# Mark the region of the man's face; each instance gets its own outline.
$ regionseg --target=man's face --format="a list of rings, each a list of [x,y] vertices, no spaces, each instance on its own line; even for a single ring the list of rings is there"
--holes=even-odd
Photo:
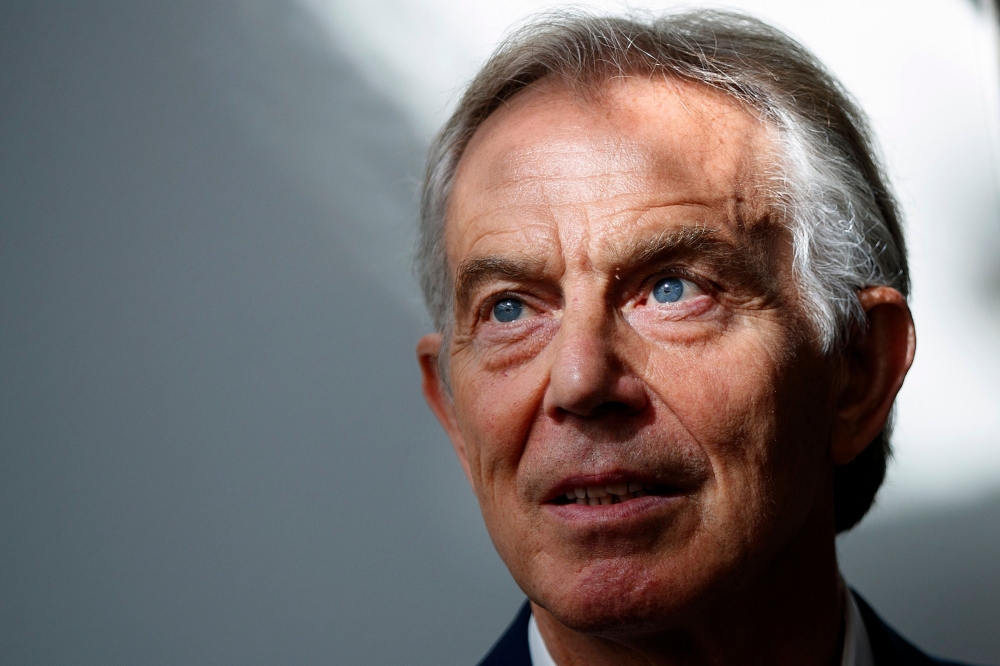
[[[790,233],[771,213],[767,194],[776,175],[773,130],[721,95],[692,84],[634,79],[608,85],[597,100],[545,83],[520,93],[479,128],[460,163],[449,205],[445,241],[456,288],[454,332],[446,352],[453,398],[443,419],[465,466],[497,550],[526,594],[570,627],[593,631],[639,626],[689,611],[762,573],[820,516],[832,519],[829,439],[833,410],[834,372],[815,349],[792,279]]]

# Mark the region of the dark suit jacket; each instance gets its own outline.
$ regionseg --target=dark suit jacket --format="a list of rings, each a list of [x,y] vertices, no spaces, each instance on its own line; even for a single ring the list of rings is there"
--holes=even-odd
[[[929,657],[904,639],[883,621],[859,595],[855,594],[856,599],[870,642],[876,666],[961,666],[957,663]],[[532,666],[529,652],[527,631],[531,612],[529,604],[525,602],[515,619],[478,666]]]

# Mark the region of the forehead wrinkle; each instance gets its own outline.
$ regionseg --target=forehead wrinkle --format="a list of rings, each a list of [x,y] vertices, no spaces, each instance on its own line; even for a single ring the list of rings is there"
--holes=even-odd
[[[445,240],[449,248],[448,253],[452,265],[461,258],[475,254],[479,246],[501,242],[496,239],[512,235],[517,246],[528,246],[555,242],[557,222],[549,204],[521,201],[495,205],[474,205],[469,212],[463,207],[457,211],[450,211],[445,228]],[[490,254],[496,251],[488,249],[483,254]],[[464,243],[452,242],[458,239],[465,239]],[[460,213],[473,212],[465,217]]]
[[[550,204],[575,203],[580,200],[581,188],[596,201],[632,193],[636,188],[637,181],[649,179],[653,170],[654,159],[642,154],[638,147],[630,146],[626,150],[619,146],[609,149],[605,147],[580,146],[572,150],[551,150],[547,147],[527,149],[515,148],[508,151],[491,169],[492,173],[485,177],[479,189],[480,195],[500,198],[531,199],[539,196]]]
[[[708,222],[702,219],[718,217],[717,212],[710,203],[693,200],[678,199],[666,201],[662,200],[644,205],[632,205],[615,210],[605,215],[610,221],[598,238],[597,247],[603,262],[609,261],[613,264],[620,260],[622,254],[622,239],[630,236],[647,238],[653,235],[663,237],[680,227],[709,227]],[[664,219],[649,219],[656,213],[664,213]],[[691,214],[685,214],[684,209],[694,209]]]
[[[492,164],[488,178],[501,183],[531,178],[581,178],[606,175],[609,164],[617,171],[625,173],[644,172],[650,162],[640,144],[621,137],[614,140],[602,141],[575,137],[571,139],[549,140],[543,144],[515,145],[503,151]],[[595,163],[594,153],[609,158],[607,162]],[[567,156],[574,158],[581,156],[585,159],[559,159]]]
[[[583,223],[578,226],[578,234],[569,234],[575,225],[561,225],[558,233],[563,255],[563,261],[568,270],[570,266],[578,270],[589,272],[593,266],[591,255],[591,227],[594,222],[594,218],[590,207],[582,209]]]

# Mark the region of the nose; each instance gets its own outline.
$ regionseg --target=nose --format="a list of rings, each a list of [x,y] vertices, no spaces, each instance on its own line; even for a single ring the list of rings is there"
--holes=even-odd
[[[647,406],[648,398],[643,381],[632,372],[622,358],[617,344],[613,320],[596,312],[590,314],[565,312],[555,341],[556,349],[543,407],[550,416],[559,418],[568,414],[583,417],[595,417],[611,413],[632,414],[640,412]]]

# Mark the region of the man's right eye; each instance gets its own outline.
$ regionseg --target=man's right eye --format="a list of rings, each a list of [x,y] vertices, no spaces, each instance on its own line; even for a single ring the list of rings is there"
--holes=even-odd
[[[493,308],[492,313],[494,320],[501,323],[509,323],[521,318],[525,310],[525,306],[523,302],[518,299],[510,298],[506,298],[496,303]]]

